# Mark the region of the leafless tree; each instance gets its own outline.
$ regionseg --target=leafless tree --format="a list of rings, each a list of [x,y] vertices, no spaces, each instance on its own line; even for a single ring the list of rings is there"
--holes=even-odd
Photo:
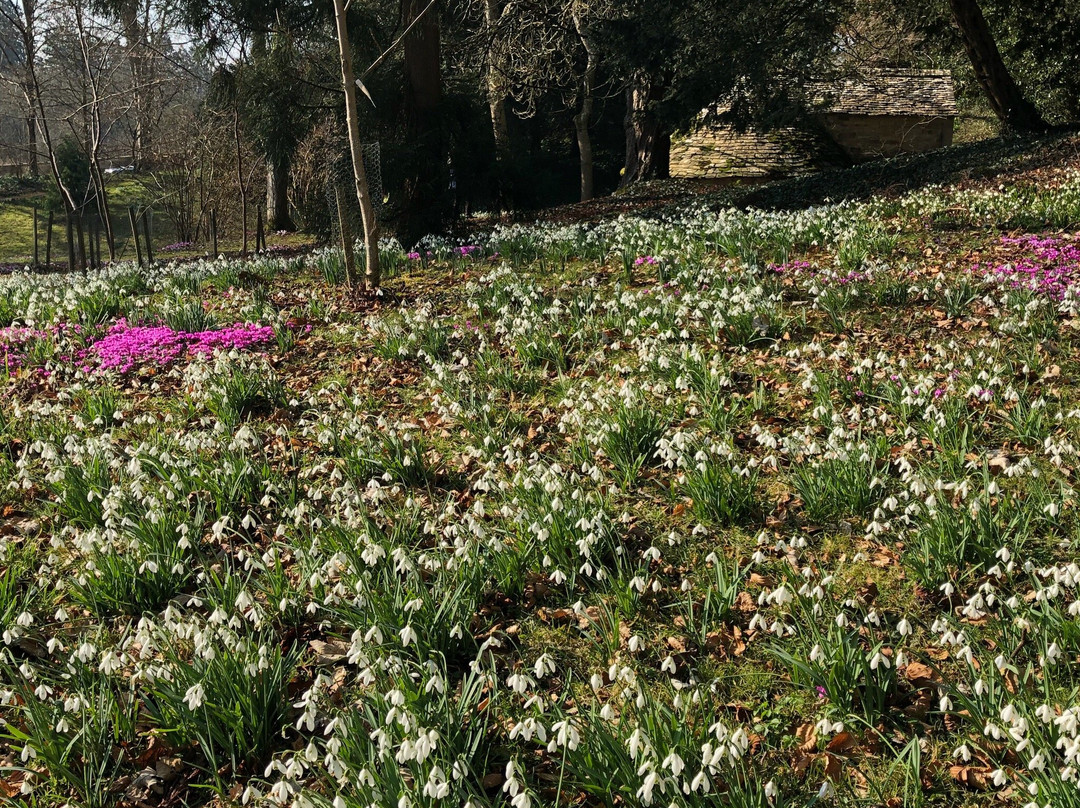
[[[370,289],[377,289],[380,283],[380,273],[378,243],[378,225],[366,175],[359,124],[356,92],[357,88],[346,16],[346,0],[334,0],[335,24],[346,104],[346,118],[357,198],[360,206],[365,239],[366,283]]]
[[[558,93],[573,116],[575,135],[579,150],[581,198],[587,200],[593,196],[593,152],[590,131],[598,90],[600,52],[596,32],[597,24],[612,14],[614,0],[483,0],[485,25],[481,33],[481,45],[486,57],[487,94],[496,146],[496,158],[509,152],[509,133],[506,117],[507,99],[513,100],[515,113],[526,118],[535,114],[540,99],[552,93]]]

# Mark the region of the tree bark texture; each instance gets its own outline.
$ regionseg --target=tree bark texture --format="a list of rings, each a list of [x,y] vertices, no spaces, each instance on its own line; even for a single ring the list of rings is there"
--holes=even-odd
[[[506,76],[498,54],[495,48],[491,46],[488,53],[486,75],[486,92],[495,148],[496,176],[498,187],[499,205],[504,206],[507,189],[509,166],[511,155],[511,146],[506,102],[509,93]],[[493,33],[503,12],[503,0],[484,0],[485,23],[488,31]]]
[[[378,288],[380,281],[378,242],[378,227],[373,203],[369,191],[363,156],[356,96],[356,84],[347,25],[345,0],[334,0],[335,21],[346,106],[346,118],[355,185],[364,230],[366,265],[366,281],[370,289]]]
[[[954,20],[960,31],[967,54],[971,62],[977,79],[999,120],[1007,127],[1021,131],[1043,131],[1048,126],[1037,109],[1023,94],[1004,62],[977,0],[949,0]]]
[[[579,150],[580,166],[580,198],[583,202],[592,199],[594,195],[594,163],[592,142],[589,128],[595,104],[595,87],[599,64],[598,51],[585,26],[580,14],[575,13],[573,17],[576,31],[585,49],[587,56],[586,68],[582,80],[580,108],[574,118],[575,130]]]
[[[267,158],[267,187],[266,204],[268,228],[272,231],[292,231],[296,229],[290,213],[288,195],[290,175],[290,160],[286,155],[277,159]]]
[[[670,135],[663,131],[658,118],[651,107],[661,97],[661,91],[656,82],[646,78],[631,85],[626,92],[627,109],[625,118],[626,152],[624,171],[620,186],[624,187],[636,181],[669,178]]]

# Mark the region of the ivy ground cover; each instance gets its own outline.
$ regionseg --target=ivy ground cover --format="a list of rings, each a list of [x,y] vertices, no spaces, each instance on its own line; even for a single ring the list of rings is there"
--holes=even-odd
[[[1080,612],[1077,503],[1080,178],[1064,171],[1039,188],[929,189],[909,196],[785,213],[685,210],[665,218],[500,228],[459,243],[431,238],[411,252],[382,244],[390,276],[382,297],[357,301],[343,287],[340,255],[110,268],[94,275],[0,278],[0,793],[14,804],[33,806],[256,805],[347,808],[374,806],[1073,806],[1080,803]]]

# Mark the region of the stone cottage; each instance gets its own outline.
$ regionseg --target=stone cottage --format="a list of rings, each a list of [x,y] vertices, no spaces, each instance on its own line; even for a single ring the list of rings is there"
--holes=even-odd
[[[898,69],[878,69],[813,88],[815,120],[820,125],[814,133],[788,129],[739,131],[721,124],[705,124],[672,139],[670,164],[672,177],[699,178],[764,178],[809,172],[839,154],[854,162],[906,153],[927,151],[950,145],[957,111],[954,86],[949,71]]]

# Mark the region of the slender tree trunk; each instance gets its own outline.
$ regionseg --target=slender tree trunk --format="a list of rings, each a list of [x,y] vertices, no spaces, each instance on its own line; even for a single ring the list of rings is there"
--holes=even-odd
[[[92,177],[95,188],[95,200],[99,218],[105,229],[106,243],[109,253],[110,262],[116,259],[115,251],[115,237],[109,211],[107,192],[105,186],[103,173],[100,168],[100,162],[96,154],[91,162]]]
[[[37,121],[31,110],[31,114],[26,117],[25,122],[27,141],[27,171],[29,176],[36,177],[39,175],[39,170],[37,148]]]
[[[248,250],[248,233],[247,229],[248,211],[247,189],[243,171],[242,146],[239,123],[239,111],[234,107],[234,117],[233,126],[236,155],[236,173],[241,205],[241,222],[242,242],[241,255],[246,257]]]
[[[495,148],[495,156],[499,201],[500,205],[504,205],[507,192],[508,172],[511,155],[511,146],[506,102],[508,94],[507,82],[494,41],[494,32],[503,11],[502,0],[484,0],[484,8],[485,22],[492,40],[489,46],[486,76],[486,92]]]
[[[136,166],[142,168],[147,165],[151,144],[151,99],[152,83],[150,74],[146,30],[140,19],[143,4],[136,0],[124,0],[119,9],[119,16],[127,47],[127,58],[131,79],[131,95],[134,108],[135,128],[133,139],[133,159]]]
[[[345,0],[334,0],[335,20],[346,105],[346,116],[354,179],[364,229],[367,285],[374,290],[380,285],[380,274],[378,244],[378,227],[373,204],[369,191],[363,156],[356,97],[356,85],[347,26]]]
[[[623,176],[620,185],[623,187],[637,181],[668,178],[669,174],[670,136],[662,130],[659,120],[651,108],[651,104],[659,99],[661,92],[657,82],[647,78],[631,85],[626,91],[627,107],[625,121],[626,143],[626,159]]]
[[[21,28],[21,32],[24,57],[26,61],[25,72],[22,79],[22,91],[26,105],[25,123],[27,139],[27,168],[29,176],[36,177],[39,173],[37,142],[38,138],[37,117],[38,113],[36,100],[37,84],[34,64],[37,53],[36,25],[37,17],[37,0],[23,0],[22,5],[23,18]]]
[[[129,223],[136,254],[137,266],[141,267],[143,264],[143,259],[137,223],[137,219],[134,207],[128,206],[128,213]]]
[[[581,90],[581,106],[574,119],[576,136],[579,149],[580,163],[580,185],[581,201],[588,201],[594,197],[594,171],[593,148],[589,129],[594,106],[595,83],[598,70],[598,53],[579,13],[575,12],[573,17],[576,31],[587,53],[586,69],[583,78]]]
[[[272,231],[292,231],[296,229],[290,214],[288,198],[288,191],[291,160],[287,157],[267,160],[267,189],[266,204],[268,228]]]
[[[1047,129],[1047,124],[1037,109],[1023,94],[1004,62],[977,0],[949,0],[954,20],[961,33],[966,52],[971,62],[977,79],[988,99],[995,114],[1006,127],[1021,131],[1042,131]]]
[[[83,215],[80,210],[76,215],[75,222],[77,243],[76,241],[76,271],[84,272],[87,268],[87,256]]]

